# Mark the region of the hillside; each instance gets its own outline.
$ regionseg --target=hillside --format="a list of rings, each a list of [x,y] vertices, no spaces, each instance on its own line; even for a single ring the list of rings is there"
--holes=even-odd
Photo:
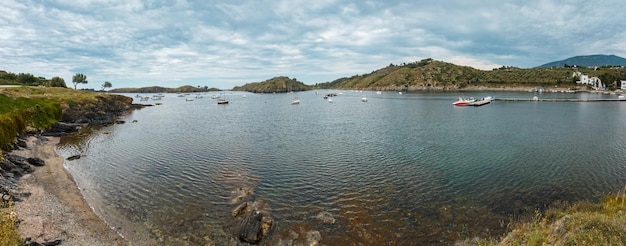
[[[572,57],[559,61],[550,62],[537,67],[538,68],[563,67],[567,65],[568,66],[591,67],[614,66],[626,66],[626,59],[618,56],[612,55],[589,55],[587,56],[578,56]]]
[[[169,88],[157,86],[137,88],[121,88],[113,89],[107,92],[114,93],[183,93],[200,92],[217,91],[221,91],[216,88],[200,87],[196,87],[188,85],[175,88]]]
[[[435,60],[429,58],[413,63],[398,65],[390,65],[367,74],[357,75],[347,78],[341,78],[331,82],[318,84],[319,88],[335,88],[377,90],[404,90],[409,91],[487,89],[510,88],[527,88],[553,86],[576,87],[575,79],[571,76],[575,70],[591,76],[598,76],[604,81],[613,81],[626,78],[626,69],[603,69],[595,70],[588,68],[538,68],[524,69],[513,67],[503,67],[487,71]]]
[[[292,79],[288,77],[282,76],[280,77],[275,77],[271,79],[261,82],[248,83],[242,86],[238,86],[231,89],[234,91],[246,91],[256,93],[281,93],[302,91],[311,90],[313,87],[306,85],[294,78]]]
[[[599,77],[603,81],[618,81],[626,78],[626,68],[611,68],[593,69],[585,67],[571,68],[558,67],[554,68],[538,68],[524,69],[513,67],[502,67],[488,71],[475,69],[467,66],[460,66],[428,58],[420,61],[407,64],[397,65],[392,64],[367,74],[357,75],[347,78],[342,78],[329,82],[316,85],[321,88],[333,88],[379,90],[397,90],[416,91],[439,90],[497,89],[526,88],[555,86],[566,87],[576,87],[575,79],[572,75],[574,71],[579,71],[586,75]],[[611,87],[616,87],[618,83],[608,83]]]

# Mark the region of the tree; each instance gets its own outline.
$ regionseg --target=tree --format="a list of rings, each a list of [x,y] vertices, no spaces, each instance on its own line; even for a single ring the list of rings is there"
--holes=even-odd
[[[39,85],[39,79],[37,78],[33,75],[28,73],[19,73],[17,76],[17,83],[24,85],[32,86],[36,86]]]
[[[72,79],[75,89],[75,91],[78,83],[84,84],[86,84],[88,83],[86,75],[85,75],[81,73],[78,73],[74,75]]]
[[[111,88],[112,86],[112,85],[109,81],[105,81],[102,85],[102,89],[104,92],[105,88]]]
[[[57,77],[53,77],[50,82],[49,86],[52,87],[67,87],[65,82],[63,78]]]

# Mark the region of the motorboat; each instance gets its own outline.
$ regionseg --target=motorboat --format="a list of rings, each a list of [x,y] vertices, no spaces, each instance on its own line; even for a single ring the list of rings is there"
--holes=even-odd
[[[363,97],[362,95],[361,101],[363,102],[367,102],[368,100],[368,98],[364,95]]]
[[[473,97],[468,99],[464,99],[460,97],[459,96],[459,100],[453,103],[454,106],[482,106],[491,103],[491,101],[494,99],[491,97],[486,97],[482,98],[479,100],[474,99]]]
[[[294,105],[300,104],[300,100],[299,97],[295,97],[292,101],[291,104]]]
[[[458,101],[457,101],[452,104],[455,106],[467,106],[471,103],[477,101],[473,98],[470,98],[468,99],[460,97],[459,96]]]

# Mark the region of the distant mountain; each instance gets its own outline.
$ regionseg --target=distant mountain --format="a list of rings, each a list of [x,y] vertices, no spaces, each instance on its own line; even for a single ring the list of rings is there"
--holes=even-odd
[[[618,56],[612,55],[590,55],[586,56],[577,56],[558,61],[547,63],[535,68],[562,67],[566,65],[572,66],[574,65],[582,67],[607,66],[626,66],[626,59]]]

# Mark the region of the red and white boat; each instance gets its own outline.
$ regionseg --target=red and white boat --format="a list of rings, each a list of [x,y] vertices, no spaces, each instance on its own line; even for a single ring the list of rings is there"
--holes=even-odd
[[[482,98],[479,100],[473,99],[475,98],[464,99],[460,97],[459,96],[459,100],[453,103],[454,106],[482,106],[490,103],[493,99],[493,97],[489,97],[491,96]]]
[[[468,99],[466,99],[459,97],[457,101],[452,104],[455,106],[467,106],[476,101],[476,100],[472,98]]]

